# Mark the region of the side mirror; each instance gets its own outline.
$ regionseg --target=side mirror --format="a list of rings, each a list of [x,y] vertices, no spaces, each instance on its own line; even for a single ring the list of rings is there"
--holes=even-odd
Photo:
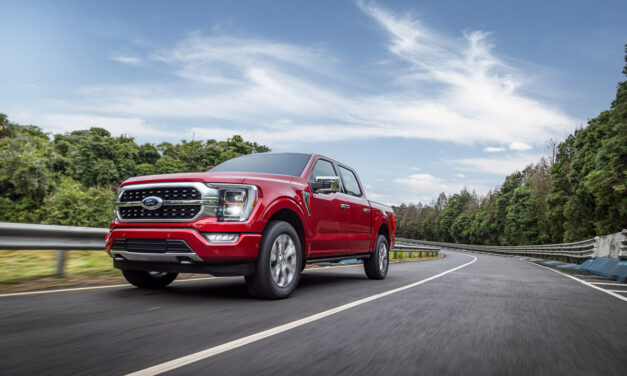
[[[324,194],[332,193],[340,191],[339,177],[335,176],[315,176],[315,182],[311,183],[312,191],[315,193],[326,193]]]

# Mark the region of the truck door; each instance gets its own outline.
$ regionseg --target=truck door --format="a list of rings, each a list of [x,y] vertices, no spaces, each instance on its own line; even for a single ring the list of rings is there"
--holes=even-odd
[[[343,184],[343,193],[340,194],[339,200],[341,200],[340,206],[343,213],[340,219],[340,232],[346,235],[346,242],[343,249],[352,253],[362,253],[370,251],[371,241],[371,233],[372,209],[361,188],[359,182],[355,173],[347,168],[340,165],[339,168],[340,176]]]
[[[339,198],[340,192],[327,193],[320,193],[312,191],[312,196],[310,200],[310,213],[311,223],[313,227],[313,237],[310,241],[310,251],[312,256],[322,256],[340,253],[344,245],[343,242],[347,235],[340,232],[340,219],[344,213],[342,212]],[[309,177],[309,182],[314,183],[317,176],[339,176],[332,162],[324,159],[318,159]]]

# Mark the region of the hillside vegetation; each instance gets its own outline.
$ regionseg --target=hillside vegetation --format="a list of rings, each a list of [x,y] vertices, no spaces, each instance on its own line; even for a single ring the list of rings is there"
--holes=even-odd
[[[430,204],[404,205],[395,208],[398,224],[398,236],[419,239],[472,244],[499,245],[521,245],[571,242],[620,231],[627,226],[627,80],[619,83],[615,100],[611,104],[611,108],[589,121],[587,126],[576,131],[555,147],[551,155],[524,169],[507,176],[502,184],[494,190],[481,197],[465,189],[448,197],[443,193]],[[622,73],[627,76],[627,63]]]
[[[132,176],[180,172],[196,172],[205,171],[227,159],[246,154],[269,151],[268,147],[244,140],[238,135],[224,141],[209,140],[203,141],[183,141],[177,144],[163,142],[157,145],[149,143],[139,144],[132,138],[124,136],[114,137],[105,129],[94,128],[53,135],[45,133],[38,127],[30,125],[24,126],[9,122],[5,114],[0,114],[0,221],[106,227],[112,218],[116,191],[121,182]]]

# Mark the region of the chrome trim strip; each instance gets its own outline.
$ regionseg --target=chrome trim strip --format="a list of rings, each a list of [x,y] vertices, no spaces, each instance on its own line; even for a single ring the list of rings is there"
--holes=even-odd
[[[207,199],[205,200],[162,200],[162,206],[169,205],[169,206],[178,205],[211,205],[218,208],[218,200]],[[134,206],[141,207],[141,201],[130,201],[126,202],[117,202],[114,204],[118,207],[132,207]]]
[[[131,252],[123,250],[111,250],[110,253],[113,258],[117,256],[121,257],[129,261],[142,261],[171,262],[180,262],[178,257],[186,257],[195,261],[199,262],[203,262],[203,259],[199,257],[196,253],[192,252],[184,253],[176,253],[172,252],[160,253],[138,252]]]

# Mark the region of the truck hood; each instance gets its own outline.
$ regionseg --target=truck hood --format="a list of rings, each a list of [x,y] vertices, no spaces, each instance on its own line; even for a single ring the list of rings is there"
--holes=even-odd
[[[242,183],[251,174],[221,172],[217,173],[205,172],[200,173],[184,173],[166,174],[142,176],[130,178],[123,182],[120,186],[125,186],[134,184],[151,183],[174,182],[204,182],[227,183]]]
[[[240,183],[257,184],[270,181],[288,183],[292,181],[293,177],[282,175],[256,173],[234,172],[204,172],[200,173],[186,173],[166,174],[142,176],[130,178],[123,182],[120,186],[125,186],[134,184],[151,183],[176,182],[201,182],[224,183]]]

